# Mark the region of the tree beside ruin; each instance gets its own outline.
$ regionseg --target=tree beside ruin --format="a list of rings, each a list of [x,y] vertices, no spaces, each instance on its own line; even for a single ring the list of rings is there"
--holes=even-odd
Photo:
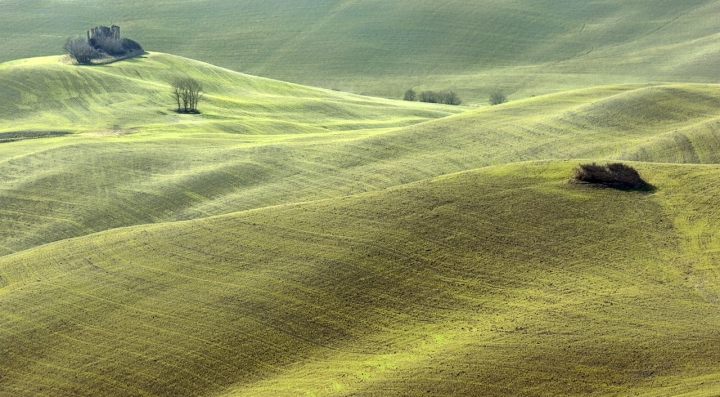
[[[88,42],[86,38],[82,36],[78,36],[69,38],[64,45],[64,49],[70,56],[76,60],[78,64],[90,64],[92,60],[100,57],[100,53],[92,46]]]

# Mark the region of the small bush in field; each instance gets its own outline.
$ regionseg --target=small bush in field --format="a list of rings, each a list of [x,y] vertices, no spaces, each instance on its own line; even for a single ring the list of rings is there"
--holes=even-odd
[[[633,168],[621,163],[610,163],[603,165],[593,164],[583,164],[574,170],[572,181],[581,182],[606,186],[619,189],[638,190],[646,190],[650,188],[650,185],[640,177],[639,173]]]
[[[507,97],[504,93],[500,92],[495,92],[490,95],[489,101],[490,105],[497,105],[502,104],[507,102]]]
[[[406,101],[414,101],[417,99],[417,95],[415,91],[411,88],[405,92],[404,97],[403,99]]]

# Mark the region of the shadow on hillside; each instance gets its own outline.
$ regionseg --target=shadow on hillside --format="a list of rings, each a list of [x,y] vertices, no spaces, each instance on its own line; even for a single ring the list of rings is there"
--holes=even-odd
[[[133,61],[139,59],[146,59],[147,52],[143,51],[136,53],[118,57],[111,57],[95,60],[94,59],[92,63],[83,65],[84,66],[99,66],[106,65],[121,61]]]
[[[0,143],[12,142],[22,140],[54,137],[58,137],[73,134],[69,131],[12,131],[10,132],[4,132],[0,133]]]
[[[640,188],[626,188],[608,185],[592,183],[574,180],[575,179],[569,179],[568,183],[579,187],[593,189],[610,189],[622,191],[629,191],[637,192],[645,194],[650,194],[654,193],[659,189],[654,185],[647,183],[644,187]]]

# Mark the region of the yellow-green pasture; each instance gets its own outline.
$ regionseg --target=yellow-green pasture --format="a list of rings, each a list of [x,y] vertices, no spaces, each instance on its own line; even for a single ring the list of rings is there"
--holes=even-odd
[[[286,195],[297,188],[297,180],[290,181],[282,191],[270,186],[283,179],[302,174],[300,178],[321,174],[329,168],[319,159],[298,158],[299,148],[363,137],[459,112],[459,107],[404,102],[352,95],[248,76],[191,60],[163,54],[151,54],[135,59],[102,66],[79,67],[63,61],[60,56],[15,61],[0,65],[0,197],[1,253],[6,253],[48,242],[126,225],[218,214],[266,205],[284,198],[287,203],[298,197],[334,195],[305,185],[305,193]],[[200,104],[201,115],[177,115],[169,83],[177,76],[193,76],[205,86],[205,95]],[[239,207],[222,203],[223,196],[240,191],[256,196]],[[253,193],[259,186],[266,194]],[[201,204],[210,208],[190,208]]]
[[[586,395],[711,396],[720,393],[718,281],[718,165],[633,164],[657,189],[652,193],[628,192],[566,183],[577,161],[523,162],[460,173],[351,197],[272,207],[197,220],[117,229],[39,247],[0,258],[0,347],[0,395],[107,396],[279,396],[539,395]]]
[[[703,84],[612,85],[525,99],[498,106],[474,109],[376,99],[252,77],[170,55],[155,54],[104,66],[76,67],[55,56],[0,64],[0,367],[0,396],[248,396],[581,395],[712,396],[720,393],[720,365],[717,361],[720,232],[718,214],[720,86]],[[627,192],[566,183],[579,162],[629,160],[655,188],[652,192]],[[200,115],[174,114],[168,82],[179,73],[200,79],[207,88]]]
[[[246,75],[188,59],[160,53],[151,53],[140,57],[105,65],[75,66],[65,57],[58,56],[26,59],[0,64],[0,132],[56,130],[115,136],[131,133],[142,127],[144,131],[179,132],[221,132],[268,135],[273,134],[314,133],[389,128],[408,125],[458,112],[457,107],[385,100],[308,87]],[[199,105],[200,115],[183,115],[175,113],[177,106],[170,87],[171,82],[177,77],[194,77],[204,86],[204,93]]]
[[[32,92],[39,102],[23,111],[8,95],[3,102],[2,134],[72,132],[65,136],[0,143],[0,253],[5,254],[55,241],[124,226],[199,218],[274,205],[347,196],[484,166],[529,160],[582,158],[694,163],[717,163],[720,87],[713,85],[622,85],[580,90],[517,101],[500,106],[471,110],[430,122],[420,122],[459,111],[457,107],[375,99],[259,79],[169,55],[152,54],[145,58],[97,67],[75,67],[50,58],[13,62],[0,67],[0,76],[24,75],[27,83],[4,89]],[[202,115],[175,115],[167,82],[178,69],[207,82],[207,100],[201,103]],[[63,88],[62,75],[79,88]]]

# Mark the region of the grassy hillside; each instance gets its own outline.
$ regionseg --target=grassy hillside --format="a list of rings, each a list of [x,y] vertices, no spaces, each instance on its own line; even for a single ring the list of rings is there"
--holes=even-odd
[[[132,132],[142,127],[143,131],[153,130],[190,132],[194,131],[257,134],[325,133],[335,131],[379,129],[406,125],[457,112],[456,108],[405,102],[394,102],[312,88],[245,75],[199,62],[164,54],[153,53],[139,58],[102,66],[79,67],[60,57],[32,58],[0,64],[0,117],[3,121],[0,131],[29,131],[50,129],[116,135]],[[204,97],[200,103],[201,116],[178,115],[172,110],[177,106],[171,94],[170,81],[179,76],[195,77],[204,87]]]
[[[121,229],[52,244],[0,258],[1,395],[107,396],[258,395],[586,395],[716,395],[720,390],[720,367],[717,362],[718,319],[717,312],[717,191],[717,166],[636,165],[659,190],[653,195],[565,184],[574,162],[543,162],[493,167],[347,198],[276,207],[187,222]]]
[[[0,253],[6,254],[51,242],[124,226],[199,218],[274,205],[353,195],[474,168],[526,160],[584,158],[696,163],[717,163],[717,125],[720,91],[715,85],[614,86],[569,92],[476,110],[430,122],[419,122],[458,111],[456,107],[379,100],[254,78],[167,55],[151,54],[148,58],[99,67],[74,67],[60,63],[53,57],[0,65],[1,87],[11,94],[0,96],[4,134],[68,131],[76,133],[52,138],[18,140],[0,144]],[[207,100],[201,103],[202,116],[173,114],[166,81],[174,68],[200,77],[208,87]],[[38,98],[31,104],[16,103],[14,95]],[[73,87],[57,83],[72,82]]]
[[[719,330],[720,256],[720,88],[717,73],[720,0],[578,1],[523,0],[447,1],[412,0],[190,1],[0,0],[0,171],[0,396],[550,396],[567,395],[636,396],[720,396]],[[76,67],[58,55],[66,38],[97,25],[115,23],[152,53],[104,66]],[[579,162],[629,161],[655,189],[651,192],[630,192],[566,183]],[[169,84],[177,76],[193,76],[206,87],[200,115],[175,114]],[[396,101],[355,94],[399,98],[408,89],[452,89],[477,109]],[[510,96],[509,104],[484,108],[489,93],[500,89]]]
[[[252,0],[206,1],[141,2],[136,0],[118,2],[33,0],[3,2],[3,12],[0,16],[0,61],[59,53],[66,38],[98,24],[120,24],[125,35],[142,43],[147,49],[178,54],[236,70],[287,81],[398,98],[411,85],[421,89],[456,89],[467,102],[485,103],[490,91],[502,89],[514,99],[596,85],[666,81],[717,82],[715,69],[720,51],[717,43],[719,1],[709,0],[627,2],[618,0],[560,2],[556,1],[498,0],[475,2],[452,0],[439,3],[428,0],[359,1],[327,0],[285,2]]]
[[[236,211],[235,207],[220,203],[208,211],[194,211],[192,207],[240,190],[247,193],[257,186],[298,174],[301,166],[305,172],[321,172],[322,166],[286,157],[292,153],[278,149],[317,145],[327,141],[340,142],[459,112],[458,107],[402,102],[356,96],[249,76],[178,57],[161,54],[150,54],[146,57],[104,66],[78,67],[64,63],[59,57],[37,58],[0,64],[0,143],[0,193],[1,254],[48,242],[121,226]],[[201,115],[179,115],[174,112],[169,83],[177,75],[195,76],[205,87],[205,96],[200,105]],[[284,192],[278,192],[272,197],[259,195],[240,208],[267,205],[268,200],[278,201]]]

